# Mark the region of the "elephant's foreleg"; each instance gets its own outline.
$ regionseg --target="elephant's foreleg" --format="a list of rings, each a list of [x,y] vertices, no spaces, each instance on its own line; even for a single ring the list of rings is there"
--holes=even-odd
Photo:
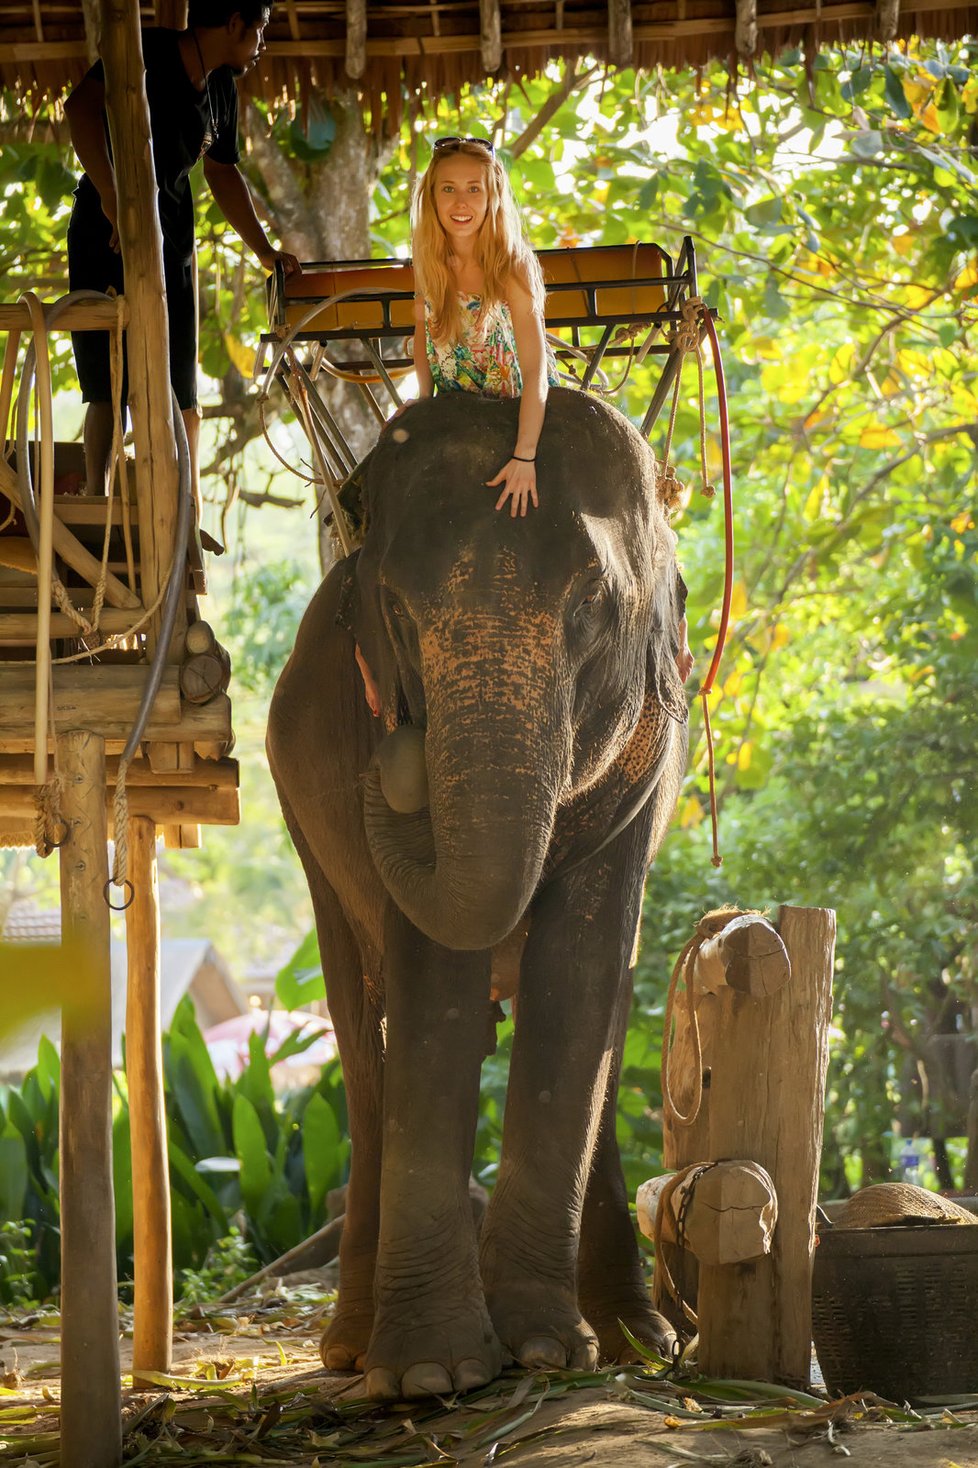
[[[578,1249],[582,1210],[605,1097],[618,1062],[616,1051],[621,1039],[620,1007],[640,905],[647,840],[646,820],[640,817],[612,843],[545,890],[535,903],[520,982],[518,1019],[507,1098],[500,1175],[482,1235],[482,1272],[490,1311],[502,1343],[526,1366],[591,1368],[598,1359],[598,1339],[579,1309],[577,1291]]]
[[[387,1010],[380,1240],[375,1281],[375,1326],[366,1357],[367,1394],[384,1399],[446,1393],[483,1384],[499,1372],[502,1354],[485,1306],[468,1186],[477,1117],[480,1064],[485,1052],[490,980],[488,952],[451,953],[423,936],[392,906],[385,926],[384,957]]]
[[[320,950],[326,972],[329,1008],[342,1062],[352,1148],[339,1260],[339,1293],[337,1309],[322,1338],[321,1352],[324,1363],[331,1370],[361,1370],[374,1319],[373,1292],[379,1222],[380,1161],[382,1140],[383,1046],[380,1004],[365,984],[363,955],[333,890],[321,870],[293,816],[285,806],[287,822],[307,876],[314,907]]]
[[[676,1336],[671,1325],[653,1306],[631,1217],[616,1135],[617,1095],[622,1054],[631,1004],[631,975],[622,987],[615,1023],[614,1058],[606,1089],[600,1125],[583,1207],[578,1263],[578,1298],[582,1313],[597,1335],[602,1360],[636,1361],[640,1354],[621,1331],[622,1324],[641,1342],[669,1357]]]

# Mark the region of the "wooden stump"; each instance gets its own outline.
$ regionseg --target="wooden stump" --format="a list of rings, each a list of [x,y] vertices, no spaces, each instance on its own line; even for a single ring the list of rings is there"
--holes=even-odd
[[[70,946],[85,978],[94,979],[96,1003],[84,1021],[66,1005],[62,1023],[60,1122],[61,1298],[61,1461],[69,1468],[113,1468],[121,1460],[121,1401],[111,1123],[111,1001],[109,912],[103,895],[108,881],[104,739],[86,730],[73,730],[58,737],[58,761],[64,780],[61,810],[69,833],[60,852],[63,941]]]
[[[778,1204],[778,1223],[770,1256],[731,1266],[701,1266],[699,1279],[700,1369],[707,1375],[743,1377],[803,1386],[809,1382],[811,1349],[811,1271],[814,1248],[814,1218],[822,1138],[836,916],[831,910],[781,907],[778,928],[791,963],[791,982],[760,1000],[723,988],[716,997],[715,1033],[723,1036],[723,1050],[713,1058],[710,1104],[710,1158],[747,1157],[765,1168],[774,1182]]]
[[[700,1368],[707,1374],[805,1384],[810,1371],[811,1283],[815,1206],[821,1145],[835,922],[830,910],[781,908],[778,931],[757,913],[707,915],[700,931],[706,935],[692,959],[691,983],[701,1043],[702,1102],[693,1124],[684,1126],[676,1113],[691,1115],[698,1085],[692,1031],[685,996],[676,995],[676,1033],[669,1066],[669,1086],[674,1105],[665,1107],[663,1156],[666,1169],[677,1173],[698,1163],[730,1164],[732,1158],[759,1164],[773,1184],[778,1220],[769,1251],[737,1262],[712,1225],[701,1232],[702,1258],[679,1246],[668,1227],[659,1246],[665,1268],[698,1317]],[[665,1270],[656,1269],[653,1302],[677,1327],[690,1331],[666,1283]]]
[[[134,1239],[134,1279],[133,1386],[152,1385],[140,1377],[140,1371],[169,1372],[171,1365],[173,1298],[170,1203],[160,1021],[160,930],[155,821],[140,816],[129,820],[129,873],[134,895],[126,914],[128,974],[126,1021],[126,1065],[130,1112]]]

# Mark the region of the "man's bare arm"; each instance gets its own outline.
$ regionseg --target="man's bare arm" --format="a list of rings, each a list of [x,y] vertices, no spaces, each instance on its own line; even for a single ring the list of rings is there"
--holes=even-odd
[[[256,213],[251,193],[246,181],[235,164],[221,163],[204,156],[204,175],[214,197],[229,223],[243,241],[253,252],[266,270],[271,270],[277,260],[282,260],[286,275],[300,272],[301,267],[295,256],[272,246]]]

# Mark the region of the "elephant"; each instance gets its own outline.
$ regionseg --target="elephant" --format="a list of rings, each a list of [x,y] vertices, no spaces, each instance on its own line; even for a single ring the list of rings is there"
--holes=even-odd
[[[510,1358],[532,1369],[593,1368],[599,1359],[635,1359],[620,1326],[661,1349],[673,1340],[669,1324],[650,1307],[615,1138],[616,1091],[631,999],[631,974],[646,873],[673,813],[686,760],[686,700],[675,664],[681,615],[674,535],[657,492],[656,464],[647,442],[620,412],[583,392],[552,388],[537,456],[539,506],[522,518],[495,511],[490,480],[515,442],[519,401],[453,393],[415,403],[383,432],[365,474],[366,533],[361,550],[332,568],[311,601],[271,701],[267,748],[285,819],[308,878],[348,1100],[352,1150],[336,1313],[322,1340],[327,1369],[364,1371],[366,1396],[385,1401],[470,1389],[494,1378]],[[516,989],[516,1020],[497,1182],[478,1238],[468,1197],[482,1061],[493,1045],[499,997]],[[383,712],[371,717],[355,663],[355,638],[373,667]]]

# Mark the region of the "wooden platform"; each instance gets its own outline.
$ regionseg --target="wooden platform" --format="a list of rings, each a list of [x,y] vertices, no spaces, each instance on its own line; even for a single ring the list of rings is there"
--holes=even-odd
[[[77,623],[52,600],[50,619],[54,728],[60,730],[83,722],[103,734],[109,759],[107,800],[115,779],[115,769],[139,708],[149,668],[146,622],[119,646],[103,649],[94,659],[57,663],[113,636],[121,637],[144,618],[140,571],[140,523],[134,491],[125,507],[119,498],[84,494],[84,463],[80,444],[56,444],[54,514],[55,568],[74,606],[86,616],[92,615],[102,558],[107,517],[111,517],[105,597],[95,636],[82,640]],[[221,689],[205,702],[188,700],[181,689],[182,667],[190,653],[174,648],[145,730],[141,757],[129,767],[130,813],[150,817],[165,830],[169,845],[197,845],[200,824],[235,824],[239,818],[237,762],[226,758],[233,745],[230,698]],[[34,691],[38,628],[38,597],[35,553],[17,497],[15,455],[0,462],[0,564],[0,845],[33,844]],[[191,627],[200,622],[199,598],[206,592],[206,575],[199,540],[194,535],[188,552],[184,596],[184,626]],[[107,808],[111,832],[111,799]]]

